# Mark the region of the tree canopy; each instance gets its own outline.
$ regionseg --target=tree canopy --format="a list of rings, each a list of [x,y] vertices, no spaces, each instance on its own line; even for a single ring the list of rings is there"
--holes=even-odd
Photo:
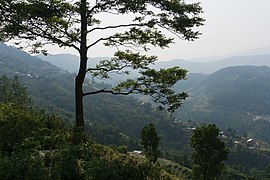
[[[202,11],[202,9],[198,3],[187,4],[182,0],[113,0],[79,0],[75,1],[61,0],[0,0],[0,41],[9,41],[22,48],[26,46],[33,53],[37,53],[41,52],[47,54],[45,45],[52,44],[77,50],[80,55],[80,68],[75,80],[76,118],[76,126],[81,129],[84,129],[83,97],[88,95],[100,93],[105,93],[127,95],[131,93],[140,93],[152,96],[155,102],[161,103],[162,107],[166,107],[168,111],[172,111],[181,106],[182,100],[187,97],[187,93],[183,92],[178,93],[174,91],[172,87],[178,80],[185,79],[187,71],[178,67],[166,69],[155,70],[148,67],[157,60],[157,56],[146,55],[150,48],[154,47],[167,48],[173,41],[172,35],[181,39],[191,41],[197,38],[201,34],[193,28],[201,26],[204,20],[199,16]],[[136,70],[142,75],[135,79],[128,79],[111,89],[99,89],[90,92],[84,89],[83,85],[87,71],[94,77],[105,78],[110,78],[112,72],[120,74],[129,74],[131,69]],[[117,50],[111,59],[103,60],[99,64],[94,67],[87,67],[89,49],[102,42],[106,46],[113,47]],[[119,22],[103,25],[103,20],[107,15],[132,17],[127,23]],[[172,36],[168,38],[165,34],[165,31],[171,32]]]
[[[191,139],[191,146],[192,146],[194,150],[192,155],[193,163],[194,161],[193,169],[193,173],[196,179],[208,180],[212,180],[217,179],[220,175],[224,167],[224,162],[228,157],[229,149],[225,147],[225,143],[221,141],[219,134],[219,129],[214,125],[216,124],[209,124],[208,126],[204,126],[196,128]]]
[[[160,138],[157,133],[155,129],[155,125],[152,123],[151,123],[147,125],[141,130],[141,140],[142,138],[141,145],[143,146],[145,155],[148,160],[149,158],[149,161],[154,163],[157,161],[159,154],[158,146],[159,144]]]

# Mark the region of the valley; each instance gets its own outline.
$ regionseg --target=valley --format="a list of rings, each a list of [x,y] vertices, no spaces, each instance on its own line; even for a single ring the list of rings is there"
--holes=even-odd
[[[223,139],[231,149],[230,157],[227,164],[231,166],[240,166],[245,168],[235,168],[244,173],[255,167],[261,170],[265,168],[270,161],[269,151],[269,130],[270,126],[269,119],[269,95],[270,87],[269,81],[270,75],[270,68],[265,65],[259,66],[244,65],[242,66],[230,66],[222,68],[211,74],[193,73],[188,74],[187,80],[181,81],[174,87],[177,91],[184,91],[188,92],[189,96],[184,102],[182,107],[172,114],[156,110],[153,103],[143,96],[114,96],[103,94],[91,96],[85,100],[85,112],[87,123],[86,128],[89,136],[99,143],[115,147],[126,145],[130,151],[137,149],[141,149],[139,142],[139,133],[142,127],[152,121],[156,126],[161,137],[160,146],[162,153],[161,157],[177,162],[186,167],[191,167],[191,149],[189,145],[193,130],[203,124],[214,123],[224,132],[227,132],[226,138]],[[33,102],[37,105],[45,108],[51,112],[56,112],[62,116],[67,124],[72,126],[74,122],[74,86],[73,82],[75,77],[69,70],[62,67],[58,67],[51,64],[36,57],[33,57],[14,48],[3,45],[0,45],[0,58],[1,64],[0,75],[6,75],[10,77],[18,76],[25,86]],[[85,83],[85,88],[89,89],[94,88],[111,87],[112,84],[94,81],[90,78]],[[253,163],[251,164],[244,161],[241,157],[247,155],[252,157]],[[259,146],[251,146],[246,142],[250,139],[255,139]],[[229,168],[228,172],[232,173]]]

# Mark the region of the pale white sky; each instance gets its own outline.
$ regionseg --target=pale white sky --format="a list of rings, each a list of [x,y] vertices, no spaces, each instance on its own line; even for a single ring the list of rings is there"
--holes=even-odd
[[[222,56],[224,55],[251,49],[259,48],[267,46],[270,46],[270,0],[202,0],[198,1],[194,0],[186,0],[186,2],[201,2],[204,12],[201,17],[206,18],[205,25],[199,29],[203,33],[199,39],[192,42],[188,42],[175,38],[175,44],[168,49],[163,50],[155,49],[151,51],[154,54],[158,55],[160,60],[182,59],[186,59],[200,57]],[[90,57],[107,56],[111,56],[115,49],[105,48],[102,46],[97,46],[91,50],[89,54]],[[106,21],[115,21],[114,17],[106,17]],[[56,48],[50,53],[62,53],[63,51],[59,52]],[[70,53],[70,51],[66,49],[65,53]]]

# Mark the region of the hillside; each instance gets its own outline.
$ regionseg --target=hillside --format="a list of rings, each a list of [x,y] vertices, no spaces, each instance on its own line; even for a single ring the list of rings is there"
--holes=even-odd
[[[179,109],[174,115],[178,119],[185,120],[190,119],[200,123],[206,123],[213,122],[222,128],[232,128],[237,130],[241,133],[245,132],[252,136],[254,136],[270,142],[270,137],[267,131],[269,116],[269,68],[265,66],[258,67],[252,66],[240,66],[238,67],[228,67],[220,70],[210,75],[200,74],[189,74],[188,79],[178,84],[175,88],[180,90],[189,92],[190,96],[184,103],[184,107]],[[139,139],[139,131],[146,123],[154,121],[158,123],[158,129],[164,133],[170,132],[169,138],[174,136],[171,130],[173,119],[163,113],[153,111],[149,104],[140,105],[135,98],[119,96],[117,98],[109,95],[99,95],[86,98],[85,104],[86,112],[86,116],[90,123],[89,130],[94,137],[102,143],[115,144],[119,145],[127,139],[121,133],[131,138],[128,140],[131,147],[135,148],[139,148],[138,141],[133,139]],[[27,87],[29,92],[38,103],[45,104],[51,109],[59,112],[65,115],[67,121],[73,117],[74,105],[73,83],[74,75],[64,70],[50,64],[37,58],[21,52],[13,48],[1,45],[1,63],[6,65],[0,67],[1,74],[7,74],[13,76],[18,74]],[[181,145],[189,140],[186,136],[182,137],[184,133],[180,126],[180,132],[175,139],[180,138],[182,142],[171,143],[182,149]],[[246,62],[256,62],[260,64],[260,61],[253,61],[255,56],[246,59],[242,57],[242,61],[235,61],[239,64]],[[63,59],[70,57],[70,55],[59,56]],[[267,54],[263,56],[264,62],[267,62]],[[168,141],[163,140],[164,146],[168,145]],[[108,133],[109,137],[100,135],[104,133]],[[87,88],[92,88],[89,81]],[[100,86],[100,84],[96,84],[92,86]],[[233,62],[233,57],[229,62]],[[109,134],[113,134],[116,136],[110,136]]]
[[[239,146],[234,146],[233,142],[239,138],[242,132],[246,131],[249,137],[253,135],[258,138],[267,141],[269,136],[267,129],[269,129],[268,123],[264,121],[254,123],[250,114],[243,114],[245,106],[241,109],[229,108],[214,103],[215,98],[221,96],[217,92],[218,87],[223,85],[222,89],[226,89],[226,84],[219,82],[227,82],[230,73],[235,77],[239,77],[238,80],[245,81],[246,71],[250,73],[251,82],[257,82],[264,74],[268,74],[268,67],[254,67],[248,66],[246,67],[233,67],[237,69],[228,68],[219,71],[211,75],[199,74],[189,74],[188,80],[180,83],[175,88],[189,91],[191,96],[184,104],[184,108],[175,113],[177,120],[171,115],[153,109],[149,103],[141,103],[134,97],[104,95],[104,94],[89,97],[85,99],[86,128],[92,140],[96,142],[112,146],[116,152],[118,146],[124,145],[128,146],[128,150],[141,149],[139,145],[141,128],[150,122],[155,123],[158,132],[161,138],[160,145],[161,153],[161,157],[180,163],[181,165],[175,163],[167,160],[161,160],[162,167],[169,172],[174,174],[179,177],[190,177],[190,168],[192,167],[190,141],[192,129],[199,125],[191,121],[184,121],[190,119],[201,123],[214,122],[218,124],[221,128],[231,127],[238,130],[236,136],[225,139],[232,152],[227,164],[237,167],[244,167],[246,171],[238,168],[234,169],[229,169],[224,172],[224,177],[235,177],[244,178],[237,169],[247,174],[249,170],[255,167],[260,170],[264,170],[265,166],[270,162],[270,157],[267,149],[263,151],[257,149],[251,150],[243,143]],[[25,85],[35,104],[42,105],[48,110],[52,112],[57,112],[63,116],[66,124],[72,124],[74,119],[73,106],[74,106],[73,93],[73,87],[74,75],[36,57],[33,57],[14,48],[2,45],[0,47],[0,75],[6,74],[10,77],[17,75]],[[109,86],[105,84],[93,83],[87,80],[84,87],[88,89],[100,87]],[[248,163],[243,157],[247,155],[251,157],[253,163]],[[258,74],[262,74],[253,81],[253,73]],[[263,171],[257,171],[259,177]],[[218,82],[215,87],[211,82]],[[264,147],[268,147],[267,143]],[[240,72],[241,76],[237,74]]]
[[[92,179],[96,180],[101,179],[121,180],[134,179],[166,179],[170,180],[182,178],[186,175],[182,173],[176,177],[163,170],[159,166],[148,162],[146,158],[142,157],[140,158],[129,153],[125,147],[119,148],[113,148],[95,143],[90,138],[85,138],[83,142],[75,145],[73,139],[77,137],[73,132],[71,128],[67,127],[61,118],[55,115],[43,113],[45,111],[38,111],[31,109],[18,107],[17,104],[7,104],[0,102],[0,109],[0,173],[1,179],[9,180],[32,179],[38,180],[57,179]]]
[[[151,122],[155,123],[160,134],[164,137],[161,141],[161,146],[165,149],[169,147],[173,149],[179,149],[182,153],[190,150],[188,145],[190,133],[185,131],[182,125],[174,122],[174,118],[163,112],[157,111],[152,108],[150,104],[142,104],[131,96],[116,96],[100,94],[99,95],[91,96],[85,98],[85,114],[87,122],[86,127],[91,137],[100,143],[115,146],[124,145],[128,145],[130,149],[140,149],[139,142],[141,129],[147,124]],[[26,87],[34,102],[54,112],[57,112],[63,115],[68,123],[73,124],[74,116],[74,74],[70,73],[36,57],[33,57],[14,48],[1,44],[0,47],[0,75],[7,75],[10,77],[17,75]],[[110,85],[94,83],[92,85],[89,80],[85,82],[85,88],[89,89],[94,88],[108,86]]]
[[[190,74],[189,78],[184,82],[181,90],[185,90],[189,92],[190,98],[185,102],[184,107],[180,109],[175,113],[176,117],[189,118],[197,122],[204,123],[215,122],[220,128],[233,128],[241,132],[245,132],[252,136],[254,136],[270,142],[268,130],[270,126],[269,120],[270,110],[270,94],[269,96],[270,88],[270,68],[265,66],[236,66],[234,67],[228,67],[220,70],[210,75],[194,74]]]

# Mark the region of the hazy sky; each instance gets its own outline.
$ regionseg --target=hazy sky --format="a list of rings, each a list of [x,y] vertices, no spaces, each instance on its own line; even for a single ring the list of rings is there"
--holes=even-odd
[[[270,46],[270,0],[203,0],[199,1],[193,0],[188,0],[185,2],[200,2],[204,12],[201,16],[206,19],[205,24],[199,31],[203,33],[198,40],[191,42],[175,39],[175,44],[168,49],[163,50],[157,49],[151,51],[155,54],[158,55],[160,60],[181,59],[186,59],[199,57],[222,56],[228,54],[261,47]],[[89,54],[91,57],[104,56],[111,56],[114,50],[98,46],[91,50]],[[106,21],[114,21],[113,17],[108,17]],[[55,49],[53,53],[57,53]]]

